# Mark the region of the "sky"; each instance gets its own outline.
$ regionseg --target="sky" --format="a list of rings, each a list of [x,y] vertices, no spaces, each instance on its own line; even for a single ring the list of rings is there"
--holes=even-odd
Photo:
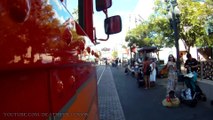
[[[144,19],[146,20],[151,13],[153,12],[154,0],[112,0],[112,5],[108,10],[108,16],[120,15],[122,20],[122,32],[116,34],[110,35],[110,37],[108,41],[100,42],[102,43],[97,46],[101,48],[105,47],[109,47],[112,49],[116,48],[117,46],[121,46],[121,45],[125,40],[125,36],[127,31],[129,27],[129,15],[132,14],[139,15]],[[97,34],[97,38],[105,38],[107,37],[104,32],[104,24],[105,14],[102,12],[96,12],[95,10],[97,9],[94,9],[94,17],[93,18],[94,22],[94,26],[98,32],[95,34]]]

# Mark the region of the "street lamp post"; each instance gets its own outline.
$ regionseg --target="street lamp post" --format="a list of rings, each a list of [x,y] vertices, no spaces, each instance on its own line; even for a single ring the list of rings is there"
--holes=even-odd
[[[167,7],[170,8],[170,12],[168,14],[168,18],[169,18],[171,23],[169,24],[172,24],[172,27],[174,31],[175,44],[177,57],[176,56],[177,60],[176,65],[177,65],[177,69],[178,73],[181,73],[180,62],[179,46],[179,41],[178,43],[179,39],[179,34],[178,29],[179,19],[180,11],[177,7],[177,3],[176,0],[166,0],[164,1],[168,3],[171,4]],[[168,10],[169,12],[169,9]]]

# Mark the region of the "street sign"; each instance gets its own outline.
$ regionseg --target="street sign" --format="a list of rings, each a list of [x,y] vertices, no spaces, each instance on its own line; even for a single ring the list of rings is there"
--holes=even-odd
[[[102,51],[110,51],[110,48],[107,48],[105,47],[100,50]]]

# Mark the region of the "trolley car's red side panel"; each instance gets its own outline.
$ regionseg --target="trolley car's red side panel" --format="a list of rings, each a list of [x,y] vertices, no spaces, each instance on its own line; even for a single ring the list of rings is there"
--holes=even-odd
[[[0,3],[0,99],[0,120],[19,120],[28,119],[45,120],[49,118],[66,119],[72,120],[79,119],[83,120],[85,119],[94,120],[98,119],[97,84],[95,65],[90,58],[97,57],[97,54],[91,54],[94,46],[91,39],[78,35],[76,31],[76,23],[73,18],[67,10],[64,4],[59,0],[1,0]]]

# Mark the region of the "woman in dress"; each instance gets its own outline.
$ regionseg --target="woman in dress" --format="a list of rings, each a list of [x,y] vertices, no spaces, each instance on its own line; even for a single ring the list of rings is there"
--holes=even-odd
[[[148,66],[150,65],[150,62],[148,57],[146,55],[143,62],[143,69],[144,77],[145,85],[145,89],[151,88],[150,87],[150,78],[149,80],[150,76],[150,73],[147,73]]]
[[[150,76],[150,82],[154,84],[155,84],[156,80],[156,76],[157,72],[156,68],[156,64],[154,60],[155,59],[150,59],[151,62],[150,65],[152,73],[151,71]]]
[[[167,68],[168,72],[168,77],[167,90],[167,94],[171,91],[175,91],[177,82],[177,75],[176,70],[177,70],[174,56],[170,54],[168,58]]]

